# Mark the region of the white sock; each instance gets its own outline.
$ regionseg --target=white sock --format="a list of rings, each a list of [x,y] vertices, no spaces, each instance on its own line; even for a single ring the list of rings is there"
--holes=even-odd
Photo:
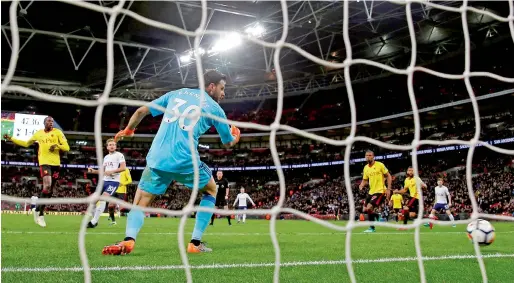
[[[453,222],[454,221],[454,217],[453,214],[449,214],[451,215],[448,215],[451,221]]]
[[[106,206],[106,202],[104,201],[99,201],[97,206],[95,212],[93,219],[91,221],[92,224],[97,224],[101,215],[104,211]]]
[[[244,214],[242,215],[243,221],[244,223],[246,219],[246,214]]]

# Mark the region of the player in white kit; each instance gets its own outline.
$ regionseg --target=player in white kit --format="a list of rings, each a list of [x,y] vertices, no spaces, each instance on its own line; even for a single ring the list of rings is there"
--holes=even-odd
[[[451,196],[447,187],[443,185],[444,182],[442,178],[438,178],[437,182],[438,186],[435,187],[435,204],[432,209],[429,218],[431,219],[435,219],[435,213],[439,211],[445,211],[448,216],[453,223],[454,217],[451,212],[450,208],[451,204]],[[429,222],[430,229],[433,229],[433,224]],[[453,227],[457,227],[454,224]]]
[[[126,170],[126,165],[125,159],[123,154],[115,150],[118,148],[114,139],[108,139],[107,142],[107,146],[108,154],[104,158],[103,167],[104,165],[104,181],[102,195],[108,196],[112,196],[116,191],[120,183],[120,173]],[[94,228],[97,226],[99,219],[101,215],[104,211],[106,207],[106,201],[98,201],[93,218],[88,224],[87,228]],[[100,172],[92,168],[88,168],[88,172],[93,174],[97,174]]]
[[[235,208],[236,203],[238,203],[238,209],[241,210],[247,210],[247,199],[251,202],[254,207],[256,207],[256,205],[247,193],[245,193],[245,189],[241,187],[240,192],[237,196],[233,205]],[[245,223],[246,218],[246,214],[242,214],[237,216],[237,223],[239,223],[242,217],[242,222]]]

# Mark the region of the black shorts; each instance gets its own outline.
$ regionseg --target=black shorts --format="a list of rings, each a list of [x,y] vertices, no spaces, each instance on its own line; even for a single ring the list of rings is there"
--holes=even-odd
[[[417,213],[419,206],[419,200],[415,198],[410,198],[407,203],[406,205],[409,209],[410,212],[415,212]]]
[[[41,177],[47,176],[51,176],[53,180],[54,179],[57,179],[59,176],[60,166],[46,165],[40,165],[40,173]]]
[[[366,204],[371,204],[372,206],[376,208],[377,207],[383,202],[386,197],[385,198],[385,194],[381,193],[376,193],[378,194],[368,195],[368,196],[366,200]]]
[[[399,208],[395,208],[392,210],[396,213],[401,213],[399,212],[403,209]]]
[[[227,199],[226,201],[225,196],[219,196],[221,197],[217,197],[216,200],[215,206],[221,208],[227,206]]]
[[[125,202],[126,194],[124,193],[119,193],[115,192],[112,196],[121,200],[124,200]]]

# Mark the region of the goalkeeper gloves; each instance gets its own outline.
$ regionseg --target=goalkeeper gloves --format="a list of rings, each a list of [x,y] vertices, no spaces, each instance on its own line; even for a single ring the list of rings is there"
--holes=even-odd
[[[132,130],[127,127],[123,130],[119,131],[114,138],[115,142],[117,142],[125,137],[130,137],[134,135],[135,130],[136,129]]]

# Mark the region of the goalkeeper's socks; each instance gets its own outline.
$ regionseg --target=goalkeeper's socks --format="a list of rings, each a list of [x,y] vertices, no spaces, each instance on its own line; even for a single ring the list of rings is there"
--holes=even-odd
[[[409,216],[409,212],[405,212],[404,215],[404,222],[402,222],[406,225],[408,222]]]
[[[140,230],[144,223],[144,220],[145,216],[143,211],[133,208],[128,214],[126,230],[126,237],[135,240]]]
[[[209,223],[209,221],[213,213],[209,212],[199,211],[196,215],[196,220],[192,237],[193,240],[197,240],[200,241],[203,235],[203,234]],[[208,194],[204,194],[201,201],[199,206],[202,207],[214,208],[216,199],[212,196]]]
[[[231,225],[231,217],[229,216],[227,216],[228,224]]]

